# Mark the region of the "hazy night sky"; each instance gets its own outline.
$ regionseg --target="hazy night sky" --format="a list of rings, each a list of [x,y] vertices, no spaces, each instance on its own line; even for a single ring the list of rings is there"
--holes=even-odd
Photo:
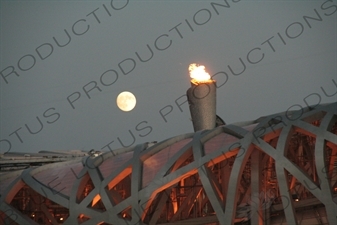
[[[160,141],[180,134],[193,132],[186,97],[182,97],[190,86],[188,67],[190,63],[202,63],[218,83],[217,98],[217,114],[228,123],[257,119],[262,116],[293,109],[306,106],[304,99],[310,104],[337,102],[337,99],[337,63],[337,1],[242,0],[238,2],[226,1],[196,1],[192,0],[178,1],[32,1],[2,1],[0,5],[1,11],[0,34],[0,94],[0,154],[8,151],[25,152],[36,152],[42,150],[60,150],[83,149],[109,150],[108,145],[114,149],[151,141]],[[123,91],[130,91],[137,97],[136,109],[124,113],[116,105],[116,96]]]

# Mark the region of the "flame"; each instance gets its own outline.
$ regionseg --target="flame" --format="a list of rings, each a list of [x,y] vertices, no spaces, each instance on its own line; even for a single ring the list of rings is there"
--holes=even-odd
[[[205,66],[194,63],[192,64],[190,64],[188,69],[190,74],[191,80],[192,78],[191,82],[195,84],[202,83],[206,83],[210,81],[211,81],[211,77],[205,70]]]

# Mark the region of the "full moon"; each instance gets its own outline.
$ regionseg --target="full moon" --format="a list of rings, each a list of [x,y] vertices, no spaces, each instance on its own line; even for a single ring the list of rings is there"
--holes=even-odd
[[[135,107],[136,103],[136,99],[134,95],[130,92],[126,91],[122,92],[117,96],[116,102],[118,107],[123,111],[130,111]]]

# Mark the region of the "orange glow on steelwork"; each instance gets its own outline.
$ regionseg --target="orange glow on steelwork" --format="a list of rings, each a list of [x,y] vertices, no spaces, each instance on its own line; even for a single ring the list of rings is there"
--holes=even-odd
[[[93,198],[92,202],[92,206],[97,205],[95,204],[101,200],[101,198],[99,194],[98,194]]]
[[[289,192],[292,210],[288,211],[295,217],[298,210],[304,207],[308,209],[306,216],[311,214],[311,209],[316,209],[323,220],[331,223],[325,215],[329,213],[335,218],[330,206],[333,201],[327,198],[318,199],[295,175],[302,171],[304,181],[309,183],[317,193],[330,194],[335,198],[337,193],[336,172],[337,145],[330,140],[319,148],[326,160],[321,162],[327,169],[321,171],[330,180],[320,187],[313,182],[318,176],[313,168],[321,168],[315,158],[317,146],[315,137],[323,139],[318,128],[310,130],[311,134],[299,126],[283,134],[282,123],[278,123],[279,128],[261,136],[260,144],[240,141],[246,138],[250,140],[255,127],[271,122],[266,120],[246,125],[218,128],[205,132],[178,136],[153,146],[139,145],[134,148],[136,158],[120,155],[125,161],[120,160],[119,156],[106,154],[92,162],[96,165],[104,159],[101,166],[92,168],[86,165],[78,178],[70,174],[69,179],[60,179],[60,185],[53,187],[55,192],[65,187],[69,189],[66,196],[54,194],[46,196],[38,190],[41,184],[48,185],[55,168],[46,166],[23,174],[16,184],[3,188],[4,182],[0,182],[0,188],[6,195],[4,204],[16,210],[24,224],[112,224],[133,221],[135,216],[142,224],[232,224],[249,219],[251,206],[259,206],[256,216],[268,214],[270,209],[272,214],[266,216],[276,222],[284,215],[282,192]],[[310,112],[309,117],[300,123],[311,121],[318,125],[325,114]],[[282,174],[283,184],[279,184],[276,164],[279,162],[288,165]],[[337,136],[337,123],[332,116],[333,128],[324,129],[328,134],[328,139]],[[0,220],[15,224],[8,211],[0,211]],[[64,168],[64,164],[59,164],[56,176],[69,173],[69,168]],[[222,213],[231,207],[233,215],[226,219]],[[38,182],[35,186],[22,182],[26,178]],[[97,178],[97,169],[104,175],[104,181]],[[10,180],[4,180],[8,185],[18,178],[13,175]],[[276,151],[281,141],[283,152]],[[72,198],[69,193],[77,193]],[[228,223],[220,223],[228,218]],[[67,201],[70,205],[60,204]],[[104,190],[104,196],[99,196]],[[260,224],[257,219],[255,224]],[[323,124],[329,124],[326,120]]]

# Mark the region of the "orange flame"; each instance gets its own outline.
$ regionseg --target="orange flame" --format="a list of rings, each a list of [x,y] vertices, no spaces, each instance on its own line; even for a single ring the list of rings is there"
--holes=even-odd
[[[211,77],[205,70],[205,66],[193,63],[194,64],[190,64],[188,69],[190,74],[191,80],[192,78],[191,82],[195,84],[202,83],[206,83],[211,81]]]

